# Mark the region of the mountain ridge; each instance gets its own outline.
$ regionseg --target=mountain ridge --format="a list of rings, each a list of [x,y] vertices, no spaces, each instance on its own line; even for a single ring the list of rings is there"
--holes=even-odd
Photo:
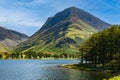
[[[63,19],[66,18],[66,17],[69,18],[71,16],[77,17],[83,20],[85,22],[88,24],[93,26],[92,24],[90,24],[92,21],[95,21],[94,23],[98,21],[102,21],[104,24],[106,24],[110,26],[111,24],[109,24],[101,20],[102,20],[81,9],[75,7],[70,7],[70,8],[65,9],[62,11],[56,14],[55,16],[51,17],[48,18],[47,21],[40,30],[44,29],[44,26],[48,26],[46,24],[49,24],[49,23],[47,23],[48,21],[50,21],[51,19],[53,20],[56,20],[56,22],[53,21],[53,22],[50,23],[51,24],[54,25],[55,23],[59,22],[59,20],[61,20]],[[85,20],[86,18],[87,20],[91,21],[91,22],[89,22]],[[61,17],[59,18],[59,16],[61,16],[62,15],[63,17]],[[96,18],[95,20],[92,19]],[[81,14],[80,16],[79,14]],[[88,17],[88,16],[90,16]],[[63,16],[64,15],[64,16]],[[57,17],[57,18],[56,18]],[[87,17],[87,18],[86,17]],[[52,19],[53,18],[53,19]],[[97,20],[96,19],[97,19]],[[95,20],[96,20],[96,21]],[[99,29],[99,28],[98,29]],[[100,30],[101,30],[101,29]]]
[[[53,17],[49,17],[45,23],[42,27],[42,28],[37,31],[36,33],[31,36],[29,40],[24,43],[23,43],[15,50],[19,50],[24,52],[30,50],[32,50],[36,52],[51,53],[55,54],[56,53],[75,53],[79,52],[78,50],[78,46],[85,40],[91,36],[93,34],[97,32],[110,27],[111,25],[103,21],[98,18],[97,18],[89,13],[86,12],[80,9],[74,7],[70,7],[70,8],[65,9],[62,11],[58,13],[54,16]]]
[[[28,39],[28,36],[22,33],[12,30],[8,29],[4,27],[0,26],[0,52],[9,52],[14,48],[20,43]]]

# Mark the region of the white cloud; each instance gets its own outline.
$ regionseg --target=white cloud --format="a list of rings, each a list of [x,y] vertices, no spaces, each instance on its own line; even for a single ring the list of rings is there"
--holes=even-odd
[[[0,9],[0,13],[1,11],[0,16],[0,24],[6,24],[19,25],[30,27],[34,26],[35,27],[41,27],[43,24],[43,22],[39,20],[38,19],[33,17],[28,14],[30,13],[26,13],[17,11],[12,11],[1,8]]]
[[[26,21],[17,21],[17,25],[20,25],[28,27],[41,27],[43,24],[43,22],[39,21],[35,21],[30,20]]]

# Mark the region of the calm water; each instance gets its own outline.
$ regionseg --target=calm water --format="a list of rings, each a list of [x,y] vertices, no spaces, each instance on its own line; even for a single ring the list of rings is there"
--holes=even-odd
[[[106,73],[87,72],[83,71],[82,71],[60,67],[58,65],[62,64],[66,64],[77,63],[80,61],[76,60],[0,60],[0,80],[102,80],[104,76],[105,77],[107,77],[110,75]]]

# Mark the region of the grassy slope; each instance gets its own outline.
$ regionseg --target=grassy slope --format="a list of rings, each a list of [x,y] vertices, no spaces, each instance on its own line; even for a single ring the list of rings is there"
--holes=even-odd
[[[65,53],[69,53],[71,54],[80,52],[78,51],[78,47],[81,43],[82,44],[83,41],[90,37],[93,33],[97,32],[96,30],[89,25],[88,25],[80,20],[78,20],[78,23],[73,23],[70,25],[69,26],[67,30],[68,31],[62,32],[63,31],[59,32],[59,36],[60,35],[64,33],[66,33],[65,35],[55,40],[56,39],[52,39],[52,40],[49,44],[45,45],[42,45],[46,42],[42,40],[39,40],[37,45],[31,47],[23,51],[23,52],[27,51],[31,49],[36,52],[50,53],[53,54],[58,53],[56,54]],[[67,43],[63,44],[61,48],[57,47],[54,46],[57,44],[65,38],[68,38],[73,39],[76,43],[77,44]],[[52,35],[51,33],[44,36]],[[82,29],[78,29],[78,27],[80,28]]]
[[[10,52],[12,50],[10,48],[2,44],[0,44],[0,52]]]
[[[6,53],[10,54],[12,50],[8,47],[2,44],[0,44],[0,56],[1,54],[3,59],[6,58],[5,52],[8,52]]]

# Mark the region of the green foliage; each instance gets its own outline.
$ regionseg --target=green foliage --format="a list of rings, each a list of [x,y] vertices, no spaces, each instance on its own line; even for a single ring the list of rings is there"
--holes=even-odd
[[[115,76],[111,78],[107,79],[102,79],[105,80],[120,80],[120,75],[116,76]]]
[[[27,51],[23,53],[14,53],[10,54],[8,58],[11,59],[38,59],[51,58],[57,59],[61,58],[70,59],[74,59],[72,58],[77,59],[78,59],[78,56],[75,54],[64,54],[66,53],[58,54],[53,54],[45,53],[37,52],[30,50]]]
[[[2,58],[2,54],[0,54],[0,58]]]
[[[98,65],[96,64],[101,64],[106,67],[108,67],[112,69],[117,69],[117,70],[119,69],[120,71],[120,60],[119,62],[120,56],[120,26],[116,25],[112,26],[110,29],[104,30],[93,35],[90,39],[85,42],[83,46],[82,45],[80,49],[84,51],[81,51],[82,55],[83,54],[85,55],[83,56],[85,60],[93,64]]]

